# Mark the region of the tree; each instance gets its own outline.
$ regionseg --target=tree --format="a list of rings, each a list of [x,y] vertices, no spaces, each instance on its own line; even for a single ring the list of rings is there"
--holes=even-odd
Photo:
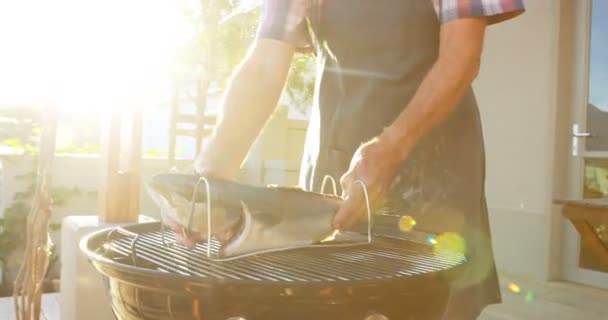
[[[200,0],[197,6],[183,7],[184,15],[196,31],[194,40],[180,48],[180,60],[176,68],[176,82],[181,83],[182,96],[193,100],[199,107],[203,107],[210,90],[223,90],[230,75],[236,66],[243,58],[249,45],[255,36],[259,19],[261,1],[251,0]],[[286,90],[289,100],[295,103],[288,104],[299,112],[306,113],[311,103],[314,84],[314,65],[309,55],[298,54],[293,62]]]

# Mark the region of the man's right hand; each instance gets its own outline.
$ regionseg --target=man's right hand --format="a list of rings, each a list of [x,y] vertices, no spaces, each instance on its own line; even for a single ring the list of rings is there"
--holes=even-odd
[[[230,166],[231,163],[237,163],[239,162],[222,161],[220,156],[230,154],[229,150],[222,150],[221,145],[217,144],[214,135],[204,141],[202,148],[193,165],[195,172],[201,176],[231,181],[236,180],[240,167],[237,165]],[[162,221],[164,224],[175,232],[177,242],[189,248],[194,248],[198,242],[207,241],[207,234],[192,231],[188,232],[186,226],[172,218],[167,216],[163,216]]]
[[[241,160],[236,160],[227,143],[220,143],[222,142],[214,135],[204,140],[201,150],[193,165],[196,173],[200,175],[224,180],[233,181],[237,179],[240,170]]]

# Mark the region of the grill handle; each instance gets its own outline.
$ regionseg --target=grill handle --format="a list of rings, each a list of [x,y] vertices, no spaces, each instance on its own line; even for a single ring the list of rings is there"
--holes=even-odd
[[[203,176],[201,176],[198,181],[195,185],[193,192],[191,210],[189,217],[189,221],[187,231],[185,229],[184,232],[190,232],[193,219],[194,211],[195,213],[196,198],[201,182],[205,184],[207,202],[206,200],[207,208],[207,257],[211,260],[211,241],[212,237],[211,220],[211,190],[210,185],[208,179]],[[184,235],[187,237],[187,233]]]
[[[326,175],[323,180],[321,186],[320,193],[325,194],[325,189],[327,181],[329,181],[332,183],[333,191],[333,195],[337,197],[338,197],[337,188],[337,184],[335,179],[330,175]]]
[[[362,180],[358,180],[354,183],[360,185],[364,192],[366,205],[367,214],[368,222],[368,231],[367,229],[368,244],[372,242],[372,228],[373,222],[371,208],[368,192],[366,185]]]
[[[105,243],[108,246],[104,246],[105,254],[107,255],[112,246],[114,240],[113,238],[116,233],[118,233],[128,237],[132,237],[130,248],[131,248],[131,256],[133,265],[137,267],[136,254],[136,250],[135,246],[139,240],[140,236],[139,234],[130,231],[123,228],[123,227],[119,226],[111,230],[106,237]]]
[[[366,205],[367,214],[368,222],[367,234],[368,238],[367,241],[368,244],[372,242],[372,218],[371,207],[367,188],[365,183],[361,180],[358,180],[354,183],[360,185],[364,192]],[[338,196],[337,191],[337,185],[336,181],[334,177],[328,174],[324,176],[321,186],[320,193],[325,194],[325,190],[326,184],[329,180],[332,184],[333,190],[333,196]]]

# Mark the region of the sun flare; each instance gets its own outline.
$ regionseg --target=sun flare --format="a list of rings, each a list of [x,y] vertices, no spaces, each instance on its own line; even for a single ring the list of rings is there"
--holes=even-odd
[[[52,103],[65,110],[83,112],[123,107],[134,100],[149,99],[156,96],[169,86],[177,46],[192,37],[193,29],[180,13],[179,1],[161,0],[106,0],[102,1],[82,0],[18,0],[0,2],[0,40],[2,44],[0,55],[0,104],[33,104],[46,105]]]

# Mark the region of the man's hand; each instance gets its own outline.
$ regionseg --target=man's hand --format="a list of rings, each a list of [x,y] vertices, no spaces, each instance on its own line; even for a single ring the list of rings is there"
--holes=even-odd
[[[364,213],[366,213],[365,196],[363,188],[357,181],[362,181],[365,185],[368,192],[370,203],[376,207],[381,205],[384,201],[384,196],[388,190],[391,184],[405,153],[404,146],[400,146],[403,152],[395,152],[395,142],[387,135],[382,135],[364,144],[356,151],[349,168],[348,172],[342,177],[340,181],[345,199],[334,220],[334,224],[335,228],[342,231],[350,228],[359,220],[364,217]]]
[[[240,161],[227,161],[226,157],[232,157],[232,150],[229,144],[222,143],[214,135],[209,138],[204,140],[201,150],[194,163],[194,169],[199,175],[219,179],[231,181],[237,179],[240,168]]]

